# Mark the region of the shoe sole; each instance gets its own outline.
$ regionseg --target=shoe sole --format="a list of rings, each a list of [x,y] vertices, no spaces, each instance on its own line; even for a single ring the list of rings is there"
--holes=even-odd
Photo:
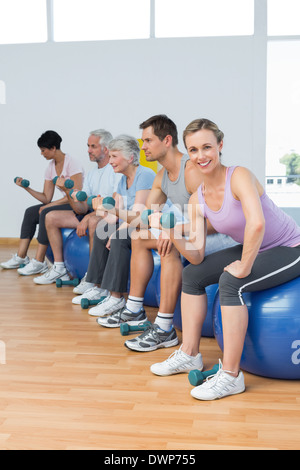
[[[199,367],[198,369],[194,367],[189,369],[178,371],[168,372],[162,373],[164,372],[155,371],[153,365],[152,367],[151,365],[150,370],[154,375],[166,377],[167,376],[182,374],[187,374],[193,370],[198,370],[201,372],[203,371],[203,367],[200,369]],[[153,366],[153,370],[152,368]]]
[[[20,274],[22,276],[29,276],[39,274],[43,274],[47,272],[48,271],[48,267],[46,268],[44,268],[40,271],[32,273],[23,273],[19,272],[19,271],[18,269],[18,274]]]
[[[227,397],[236,395],[244,393],[246,389],[246,387],[242,388],[244,389],[238,391],[221,396],[209,398],[210,397],[199,397],[193,394],[193,390],[190,392],[192,397],[201,401],[213,401],[222,399]]]
[[[64,278],[64,276],[62,277],[58,277],[50,282],[38,282],[35,278],[33,281],[35,284],[40,285],[50,285],[55,283],[57,279],[61,279],[63,281],[68,281],[71,279],[69,278]]]
[[[19,269],[20,267],[20,265],[12,267],[6,267],[2,265],[0,265],[1,268],[4,269],[8,270]]]
[[[162,343],[158,344],[159,345],[152,346],[148,348],[132,347],[132,344],[128,342],[126,341],[124,344],[128,349],[139,352],[149,352],[154,351],[158,349],[165,348],[167,348],[175,346],[179,344],[178,338],[176,338],[176,339]],[[130,344],[130,346],[127,344],[128,343]]]
[[[120,325],[125,323],[129,325],[130,326],[137,326],[142,322],[147,321],[147,319],[144,320],[132,321],[117,323],[119,324],[111,324],[105,323],[107,324],[103,324],[97,321],[98,325],[101,326],[109,328],[120,328]]]

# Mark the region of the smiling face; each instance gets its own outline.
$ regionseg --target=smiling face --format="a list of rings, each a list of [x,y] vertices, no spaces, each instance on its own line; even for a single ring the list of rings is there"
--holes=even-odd
[[[219,144],[215,135],[211,130],[203,129],[193,133],[186,136],[186,147],[191,160],[194,164],[198,165],[203,172],[209,172],[213,169],[220,164],[220,154],[223,147],[223,140]]]
[[[113,169],[115,173],[123,173],[127,170],[128,166],[132,163],[132,158],[131,160],[127,160],[124,156],[122,152],[117,150],[111,150],[109,153],[109,162]]]

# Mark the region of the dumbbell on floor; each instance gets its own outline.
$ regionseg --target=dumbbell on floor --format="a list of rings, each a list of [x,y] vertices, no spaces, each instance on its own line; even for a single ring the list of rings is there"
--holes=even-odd
[[[194,370],[190,371],[188,377],[190,384],[194,386],[198,386],[202,384],[207,378],[211,376],[216,375],[219,370],[219,366],[217,363],[212,369],[204,372],[202,372],[198,370]]]
[[[176,224],[176,217],[174,213],[172,212],[168,212],[170,213],[163,213],[160,219],[160,223],[163,228],[169,229],[173,228]],[[142,211],[141,218],[142,222],[146,225],[149,225],[149,217],[153,212],[153,211],[149,209]]]
[[[81,299],[81,308],[83,309],[87,309],[91,306],[98,305],[98,303],[102,302],[105,298],[105,296],[103,296],[98,299],[90,300],[86,298]]]
[[[30,186],[30,181],[25,179],[22,179],[21,184],[22,187],[26,188]],[[19,178],[20,177],[16,177],[14,180],[15,184]]]
[[[124,323],[120,325],[120,332],[122,336],[126,336],[129,335],[130,332],[135,332],[144,331],[148,329],[151,325],[151,322],[147,321],[146,322],[138,324],[139,325],[129,325],[128,323]]]
[[[78,278],[74,278],[73,280],[68,280],[64,281],[60,279],[57,279],[56,282],[56,287],[60,288],[60,287],[68,285],[75,287],[77,287],[79,285],[80,281]]]
[[[66,189],[72,189],[74,186],[74,181],[70,179],[68,179],[66,180],[64,185]],[[52,181],[54,185],[56,185],[58,177],[57,175],[56,177],[54,177]]]

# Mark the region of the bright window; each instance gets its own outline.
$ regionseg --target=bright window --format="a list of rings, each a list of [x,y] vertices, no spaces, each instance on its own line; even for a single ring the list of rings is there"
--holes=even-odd
[[[192,37],[215,36],[254,35],[254,0],[156,0],[155,7],[156,37]]]
[[[54,10],[54,41],[82,41],[149,38],[150,34],[150,0],[53,0]]]
[[[300,178],[291,178],[287,176],[300,174],[300,116],[299,112],[300,106],[300,41],[270,41],[268,45],[268,68],[267,91],[267,134],[266,157],[266,177],[274,177],[278,184],[278,178],[283,180],[279,188],[267,188],[267,192],[280,207],[299,207],[300,195]]]
[[[36,43],[47,41],[47,11],[46,0],[0,0],[0,44]]]
[[[274,36],[285,35],[300,35],[300,0],[268,0],[268,35]]]

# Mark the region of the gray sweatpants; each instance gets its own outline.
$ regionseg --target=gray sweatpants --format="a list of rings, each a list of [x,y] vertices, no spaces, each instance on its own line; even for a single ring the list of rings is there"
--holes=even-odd
[[[130,234],[132,230],[125,229],[117,230],[115,225],[106,224],[101,221],[98,225],[94,236],[92,253],[91,254],[87,274],[86,281],[91,283],[98,284],[104,289],[109,291],[122,293],[127,291],[130,265],[131,249],[131,241]],[[106,248],[107,241],[113,233],[111,241],[110,250]]]

